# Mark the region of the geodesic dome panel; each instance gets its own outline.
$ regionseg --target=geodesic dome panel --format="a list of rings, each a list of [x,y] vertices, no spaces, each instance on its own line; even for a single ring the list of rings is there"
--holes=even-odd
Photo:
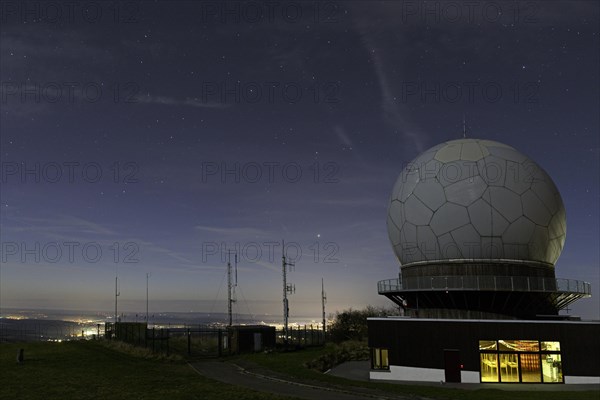
[[[388,210],[387,224],[389,237],[397,257],[402,264],[424,261],[463,260],[506,260],[535,261],[554,265],[561,253],[566,235],[566,215],[561,197],[554,183],[547,173],[533,161],[510,146],[490,140],[461,139],[442,143],[424,152],[406,166],[395,183]]]

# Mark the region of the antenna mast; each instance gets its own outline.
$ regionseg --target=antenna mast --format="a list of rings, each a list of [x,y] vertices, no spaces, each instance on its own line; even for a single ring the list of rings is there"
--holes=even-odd
[[[228,278],[228,322],[229,326],[232,326],[233,319],[232,310],[232,306],[235,301],[233,294],[233,289],[234,285],[232,282],[232,268],[230,260],[231,250],[228,250],[227,276]],[[235,255],[235,275],[236,281],[235,285],[237,285],[237,252]]]
[[[325,306],[327,298],[326,299],[326,294],[324,290],[324,281],[322,277],[322,289],[321,293],[322,309],[322,316],[323,332],[325,335],[326,331],[326,315]]]
[[[463,138],[466,138],[466,117],[464,113],[463,116]]]
[[[283,285],[283,305],[284,327],[284,341],[287,345],[288,339],[288,331],[289,309],[289,305],[287,295],[295,293],[295,285],[289,284],[287,282],[287,267],[294,267],[296,263],[287,262],[284,242],[282,239],[282,263]]]
[[[149,302],[149,278],[151,274],[150,273],[146,273],[146,323],[148,326],[149,318],[149,306],[148,308]]]
[[[118,320],[118,296],[120,296],[120,293],[118,289],[118,275],[116,272],[115,281],[115,311],[114,322],[116,323]]]

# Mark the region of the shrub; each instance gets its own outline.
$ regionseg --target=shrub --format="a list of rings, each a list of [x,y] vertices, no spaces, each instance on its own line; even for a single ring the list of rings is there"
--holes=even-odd
[[[369,348],[365,342],[349,341],[339,344],[329,344],[325,353],[319,357],[306,363],[305,367],[323,372],[324,372],[342,363],[349,361],[360,361],[369,359]]]
[[[368,306],[365,309],[357,310],[348,309],[337,313],[334,321],[329,330],[330,339],[337,343],[348,340],[361,341],[367,339],[367,318],[372,317],[379,317],[399,314],[396,309]]]

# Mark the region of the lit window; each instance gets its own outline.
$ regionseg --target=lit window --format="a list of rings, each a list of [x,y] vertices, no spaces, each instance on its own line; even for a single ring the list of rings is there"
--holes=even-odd
[[[539,352],[539,342],[535,340],[499,340],[499,351],[507,351],[530,352]]]
[[[563,380],[562,371],[561,354],[546,354],[542,356],[542,361],[543,383],[561,383]]]
[[[481,382],[498,382],[498,362],[497,364],[498,355],[494,353],[481,353],[480,357],[481,365]]]
[[[377,370],[389,370],[388,349],[373,348],[372,353],[372,369]]]
[[[541,342],[541,350],[544,351],[560,351],[560,342],[558,342],[554,341],[556,342]]]
[[[499,382],[562,383],[563,381],[560,345],[558,341],[541,342],[534,340],[500,340],[496,341],[486,340],[479,340],[480,358],[480,378],[482,382]]]
[[[541,382],[540,356],[536,353],[537,354],[519,354],[519,362],[521,369],[521,382],[537,383]]]
[[[479,343],[479,349],[480,351],[489,350],[497,350],[497,343],[494,339],[494,341],[490,340],[480,340]]]

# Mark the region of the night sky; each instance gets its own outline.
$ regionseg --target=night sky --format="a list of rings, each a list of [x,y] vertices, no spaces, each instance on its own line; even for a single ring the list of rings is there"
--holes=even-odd
[[[61,3],[2,1],[0,13],[1,141],[1,307],[112,311],[115,273],[119,274],[122,311],[133,312],[145,309],[146,273],[150,273],[150,310],[225,312],[227,249],[239,248],[237,313],[281,314],[281,239],[290,245],[288,255],[297,262],[288,279],[297,289],[290,299],[291,316],[320,316],[321,279],[325,280],[329,311],[392,303],[377,294],[376,281],[397,277],[399,268],[386,233],[386,209],[393,184],[406,163],[428,148],[462,136],[462,119],[466,116],[467,136],[504,142],[529,156],[545,169],[560,189],[567,213],[567,240],[557,266],[557,277],[591,281],[594,297],[574,304],[570,313],[599,319],[599,125],[600,7],[596,1],[472,2],[355,1],[343,2],[284,1],[268,3],[166,1]]]

